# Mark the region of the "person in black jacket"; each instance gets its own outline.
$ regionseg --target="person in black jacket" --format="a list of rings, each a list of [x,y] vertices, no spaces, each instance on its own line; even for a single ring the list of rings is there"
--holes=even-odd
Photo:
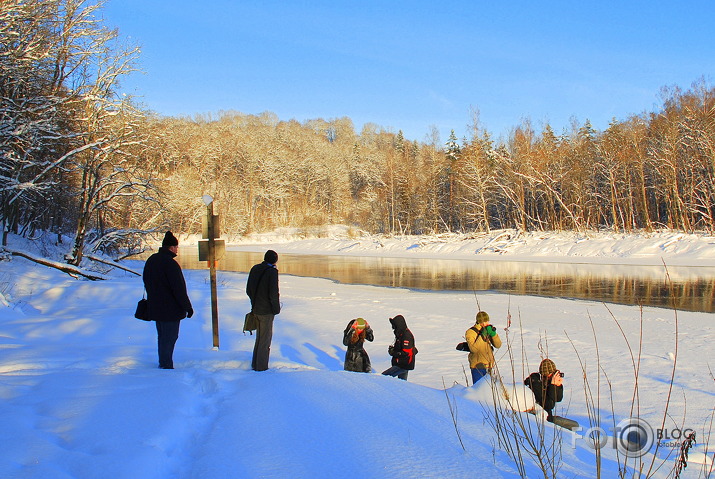
[[[550,359],[546,358],[541,362],[538,373],[536,372],[532,373],[524,380],[524,384],[530,388],[534,394],[535,400],[547,413],[547,421],[552,422],[554,417],[552,412],[557,402],[560,402],[563,398],[563,374],[556,367],[555,363]]]
[[[362,318],[358,318],[350,321],[344,331],[343,340],[343,344],[347,347],[344,364],[344,370],[356,372],[371,372],[372,370],[370,359],[364,348],[364,344],[366,340],[372,342],[374,339],[374,334],[372,329],[368,323]]]
[[[252,369],[256,371],[264,371],[268,369],[274,317],[280,313],[281,307],[279,299],[279,284],[278,271],[276,267],[278,256],[274,250],[269,250],[265,253],[263,262],[252,267],[249,273],[246,288],[246,292],[250,299],[252,309],[258,320],[258,325],[252,360]]]
[[[193,309],[187,293],[186,283],[180,266],[174,259],[178,252],[178,240],[171,232],[167,231],[158,252],[150,256],[146,261],[143,272],[143,280],[147,295],[147,315],[148,319],[156,322],[159,363],[160,369],[173,369],[173,352],[179,333],[180,321],[184,318],[193,316]]]
[[[415,356],[418,351],[415,345],[414,336],[407,327],[405,319],[401,314],[389,319],[392,326],[395,337],[394,343],[388,347],[388,354],[392,355],[391,366],[381,374],[396,377],[403,380],[407,380],[408,372],[415,369]]]

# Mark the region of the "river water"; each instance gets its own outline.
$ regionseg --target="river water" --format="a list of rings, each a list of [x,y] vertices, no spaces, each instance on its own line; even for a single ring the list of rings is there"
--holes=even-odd
[[[348,284],[363,284],[427,290],[454,291],[497,291],[511,294],[584,299],[613,303],[673,308],[689,311],[715,312],[715,267],[673,267],[649,266],[497,261],[367,257],[328,255],[309,255],[281,254],[278,266],[281,274],[325,278]],[[253,265],[262,261],[263,253],[228,250],[219,264],[220,271],[248,272]],[[207,263],[198,261],[197,247],[182,247],[178,259],[184,269],[207,269]]]

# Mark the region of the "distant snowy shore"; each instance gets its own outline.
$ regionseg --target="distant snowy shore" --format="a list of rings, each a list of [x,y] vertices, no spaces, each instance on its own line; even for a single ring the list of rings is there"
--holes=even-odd
[[[652,232],[619,233],[603,231],[571,232],[522,232],[515,230],[497,230],[487,233],[474,232],[466,234],[450,233],[431,235],[372,235],[345,225],[333,225],[309,229],[279,228],[273,231],[239,236],[225,234],[221,236],[229,250],[242,251],[263,251],[271,247],[281,253],[436,259],[515,261],[546,263],[597,264],[655,266],[674,266],[715,267],[715,236],[704,233],[686,233],[664,230]],[[65,245],[57,245],[55,235],[41,235],[33,241],[10,235],[9,248],[15,248],[59,262],[72,242],[68,237]],[[183,246],[196,245],[201,239],[200,235],[178,235]],[[147,244],[151,250],[159,246],[156,238],[147,238]]]
[[[715,236],[704,234],[688,234],[674,231],[640,232],[631,234],[608,232],[521,232],[514,230],[501,230],[484,233],[399,236],[370,235],[355,231],[348,227],[338,225],[306,231],[286,228],[281,228],[269,233],[256,233],[241,237],[226,237],[227,247],[236,250],[258,250],[268,247],[274,247],[284,253],[305,254],[337,254],[342,255],[497,260],[584,263],[656,265],[666,264],[676,266],[715,266]],[[199,238],[194,236],[185,238],[186,243],[195,243]]]

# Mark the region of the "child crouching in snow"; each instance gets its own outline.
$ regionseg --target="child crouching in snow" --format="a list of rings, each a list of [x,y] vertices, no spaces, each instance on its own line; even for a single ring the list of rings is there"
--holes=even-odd
[[[372,342],[374,339],[373,331],[367,322],[362,318],[358,318],[350,321],[344,331],[343,343],[347,348],[344,365],[344,370],[358,372],[372,372],[370,359],[367,353],[364,349],[364,344],[365,340]]]

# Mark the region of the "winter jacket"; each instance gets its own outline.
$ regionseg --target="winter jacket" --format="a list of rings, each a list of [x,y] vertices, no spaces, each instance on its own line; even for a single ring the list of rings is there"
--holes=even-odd
[[[370,359],[367,353],[364,349],[364,344],[365,340],[372,342],[374,338],[373,330],[368,326],[363,332],[359,333],[351,327],[356,320],[351,320],[345,329],[343,339],[343,343],[347,348],[345,356],[344,370],[358,372],[371,372],[372,370]]]
[[[465,338],[470,350],[468,357],[470,368],[490,369],[494,367],[495,363],[493,352],[493,348],[500,348],[502,344],[501,340],[498,334],[492,337],[488,335],[481,324],[477,324],[465,332]]]
[[[180,266],[174,259],[177,255],[165,247],[161,247],[158,252],[150,256],[146,261],[143,272],[143,280],[147,295],[147,317],[154,321],[178,321],[194,313],[188,296],[184,277]]]
[[[388,352],[392,357],[391,365],[399,367],[406,370],[414,370],[415,366],[415,356],[418,351],[415,345],[414,336],[407,327],[405,319],[402,315],[398,315],[390,319],[395,335],[395,342],[388,348]]]
[[[264,262],[254,265],[250,271],[246,287],[246,292],[250,299],[253,312],[260,315],[276,315],[280,313],[281,308],[279,298],[279,286],[278,271],[276,267],[264,261]]]
[[[548,413],[549,417],[552,416],[552,411],[558,401],[559,403],[563,398],[563,385],[557,386],[550,383],[544,384],[542,381],[541,375],[537,372],[533,372],[524,380],[524,384],[530,388],[534,394],[536,402]]]

